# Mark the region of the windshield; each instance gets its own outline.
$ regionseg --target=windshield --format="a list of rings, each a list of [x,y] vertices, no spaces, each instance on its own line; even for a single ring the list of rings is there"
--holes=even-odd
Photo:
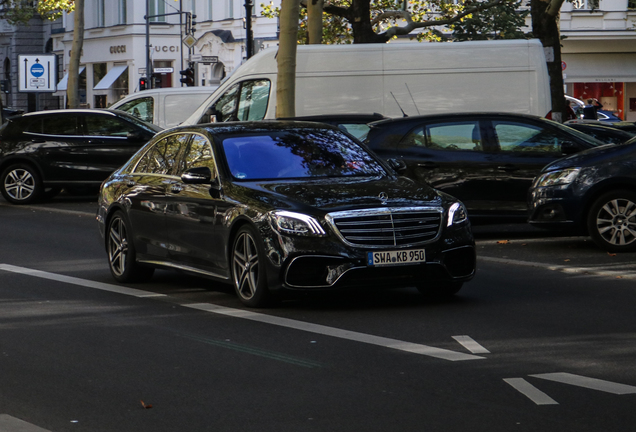
[[[373,176],[384,175],[385,171],[381,164],[363,148],[343,133],[333,130],[295,129],[288,131],[277,131],[238,137],[228,137],[222,141],[227,164],[233,177],[239,180],[336,177],[353,176]]]
[[[565,129],[567,133],[574,135],[579,139],[588,142],[592,146],[599,146],[607,144],[585,133],[570,127],[554,121],[548,120],[557,127],[561,129]]]

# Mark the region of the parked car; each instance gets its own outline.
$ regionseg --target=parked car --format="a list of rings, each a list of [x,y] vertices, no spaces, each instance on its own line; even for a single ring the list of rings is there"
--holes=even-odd
[[[55,110],[34,112],[11,118],[0,127],[0,191],[7,201],[14,204],[29,204],[41,198],[53,196],[63,188],[98,186],[106,177],[123,164],[160,129],[123,112],[89,109]]]
[[[636,128],[632,123],[632,127],[628,128],[615,127],[611,124],[582,122],[574,122],[576,123],[565,122],[567,126],[587,134],[607,144],[618,144],[623,143],[636,135]]]
[[[407,166],[406,175],[429,184],[460,199],[467,207],[470,217],[515,217],[525,221],[527,217],[527,191],[537,173],[547,164],[565,155],[604,144],[583,133],[549,120],[535,116],[497,113],[465,113],[461,114],[444,114],[390,119],[371,123],[369,133],[365,143],[378,154],[386,159],[395,158],[404,160]]]
[[[207,97],[209,97],[218,86],[187,86],[189,87],[159,88],[145,90],[129,95],[110,106],[109,109],[113,109],[126,112],[146,122],[155,124],[163,129],[177,126],[192,114]]]
[[[369,123],[388,118],[378,113],[374,113],[372,114],[340,114],[322,115],[295,117],[293,120],[302,121],[308,121],[325,123],[337,126],[342,130],[349,133],[359,139],[364,139],[368,133],[370,128]]]
[[[535,226],[549,229],[568,230],[581,234],[589,234],[597,245],[610,252],[629,252],[636,251],[636,137],[626,143],[618,145],[608,145],[586,151],[557,160],[545,167],[534,181],[529,193],[529,222]]]
[[[455,294],[475,273],[475,249],[469,221],[460,201],[425,184],[400,176],[386,163],[334,126],[288,121],[259,121],[209,124],[171,129],[159,134],[124,166],[111,175],[102,185],[98,211],[98,225],[107,253],[111,275],[121,283],[151,277],[154,267],[173,268],[207,276],[218,281],[233,284],[238,297],[246,306],[265,306],[272,295],[283,292],[333,290],[357,287],[392,287],[415,286],[423,292]]]

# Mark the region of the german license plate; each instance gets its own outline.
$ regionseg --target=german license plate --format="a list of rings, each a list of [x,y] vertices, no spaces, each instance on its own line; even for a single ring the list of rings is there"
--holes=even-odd
[[[368,266],[381,266],[402,265],[415,264],[425,262],[425,249],[417,249],[415,250],[385,251],[368,252]]]

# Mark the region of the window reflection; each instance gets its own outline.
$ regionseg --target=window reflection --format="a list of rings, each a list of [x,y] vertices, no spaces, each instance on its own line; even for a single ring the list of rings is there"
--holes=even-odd
[[[233,176],[240,180],[321,177],[359,176],[380,175],[384,173],[382,166],[367,152],[347,136],[337,131],[296,130],[298,131],[280,132],[235,138],[230,137],[223,140],[223,146],[228,166]]]
[[[140,160],[135,169],[134,173],[143,173],[165,175],[176,175],[176,169],[175,164],[181,147],[185,145],[189,136],[185,134],[175,134],[157,142],[153,147],[149,149],[146,153]]]

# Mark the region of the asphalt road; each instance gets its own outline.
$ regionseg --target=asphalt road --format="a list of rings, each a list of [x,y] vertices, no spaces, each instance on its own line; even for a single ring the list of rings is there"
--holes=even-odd
[[[158,271],[150,283],[121,286],[111,279],[94,221],[94,201],[63,196],[41,206],[17,207],[0,202],[0,351],[0,431],[280,431],[632,431],[636,422],[636,370],[632,367],[636,349],[636,325],[633,321],[635,254],[610,255],[596,248],[587,238],[555,236],[523,225],[475,225],[478,248],[478,275],[451,301],[432,301],[409,289],[318,296],[287,301],[272,309],[246,310],[227,286],[169,271]]]

